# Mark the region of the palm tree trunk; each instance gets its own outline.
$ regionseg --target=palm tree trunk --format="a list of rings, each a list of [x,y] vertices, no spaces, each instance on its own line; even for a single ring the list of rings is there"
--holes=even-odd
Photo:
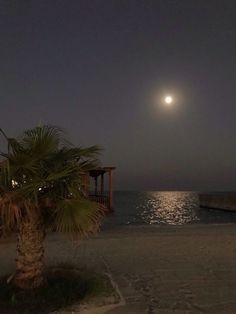
[[[23,289],[31,289],[36,288],[44,284],[44,278],[43,274],[44,268],[44,249],[43,244],[45,236],[45,229],[44,231],[42,220],[38,213],[34,213],[34,215],[29,218],[22,221],[19,227],[18,234],[16,254],[16,273],[14,277],[14,284],[19,287]]]

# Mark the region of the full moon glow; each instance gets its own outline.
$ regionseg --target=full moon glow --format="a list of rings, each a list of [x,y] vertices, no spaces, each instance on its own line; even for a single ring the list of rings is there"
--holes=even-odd
[[[174,99],[170,96],[166,96],[164,100],[165,100],[165,103],[169,105],[172,104],[173,100]]]

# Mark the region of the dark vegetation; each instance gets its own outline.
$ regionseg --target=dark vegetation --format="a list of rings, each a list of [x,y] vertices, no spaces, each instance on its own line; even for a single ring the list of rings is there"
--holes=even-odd
[[[26,290],[18,288],[12,283],[7,284],[7,276],[0,278],[0,314],[28,314],[37,313],[44,314],[59,310],[74,304],[87,301],[94,296],[101,297],[110,295],[113,289],[109,280],[106,276],[92,272],[87,269],[83,269],[64,267],[60,267],[54,268],[49,268],[45,270],[46,285],[42,287],[34,289]]]

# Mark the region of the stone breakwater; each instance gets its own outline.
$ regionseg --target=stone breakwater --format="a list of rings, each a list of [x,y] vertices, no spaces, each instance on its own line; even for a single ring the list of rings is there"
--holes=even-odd
[[[200,206],[206,208],[211,208],[220,209],[228,211],[232,211],[236,212],[236,192],[230,192],[226,193],[223,192],[219,193],[209,193],[199,194],[199,196]]]

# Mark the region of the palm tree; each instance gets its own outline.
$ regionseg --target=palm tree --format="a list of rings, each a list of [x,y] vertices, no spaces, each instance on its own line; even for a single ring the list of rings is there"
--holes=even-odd
[[[8,151],[0,154],[3,158],[0,164],[0,229],[4,233],[17,231],[16,270],[12,279],[15,285],[23,289],[30,289],[38,287],[45,283],[44,270],[44,251],[43,244],[47,231],[63,232],[75,236],[86,236],[97,231],[104,212],[102,207],[96,203],[90,201],[83,195],[83,174],[100,164],[97,157],[101,150],[97,145],[88,148],[74,147],[64,137],[64,133],[60,128],[51,126],[40,126],[27,130],[18,138],[8,138],[0,128],[0,131],[7,141]]]

